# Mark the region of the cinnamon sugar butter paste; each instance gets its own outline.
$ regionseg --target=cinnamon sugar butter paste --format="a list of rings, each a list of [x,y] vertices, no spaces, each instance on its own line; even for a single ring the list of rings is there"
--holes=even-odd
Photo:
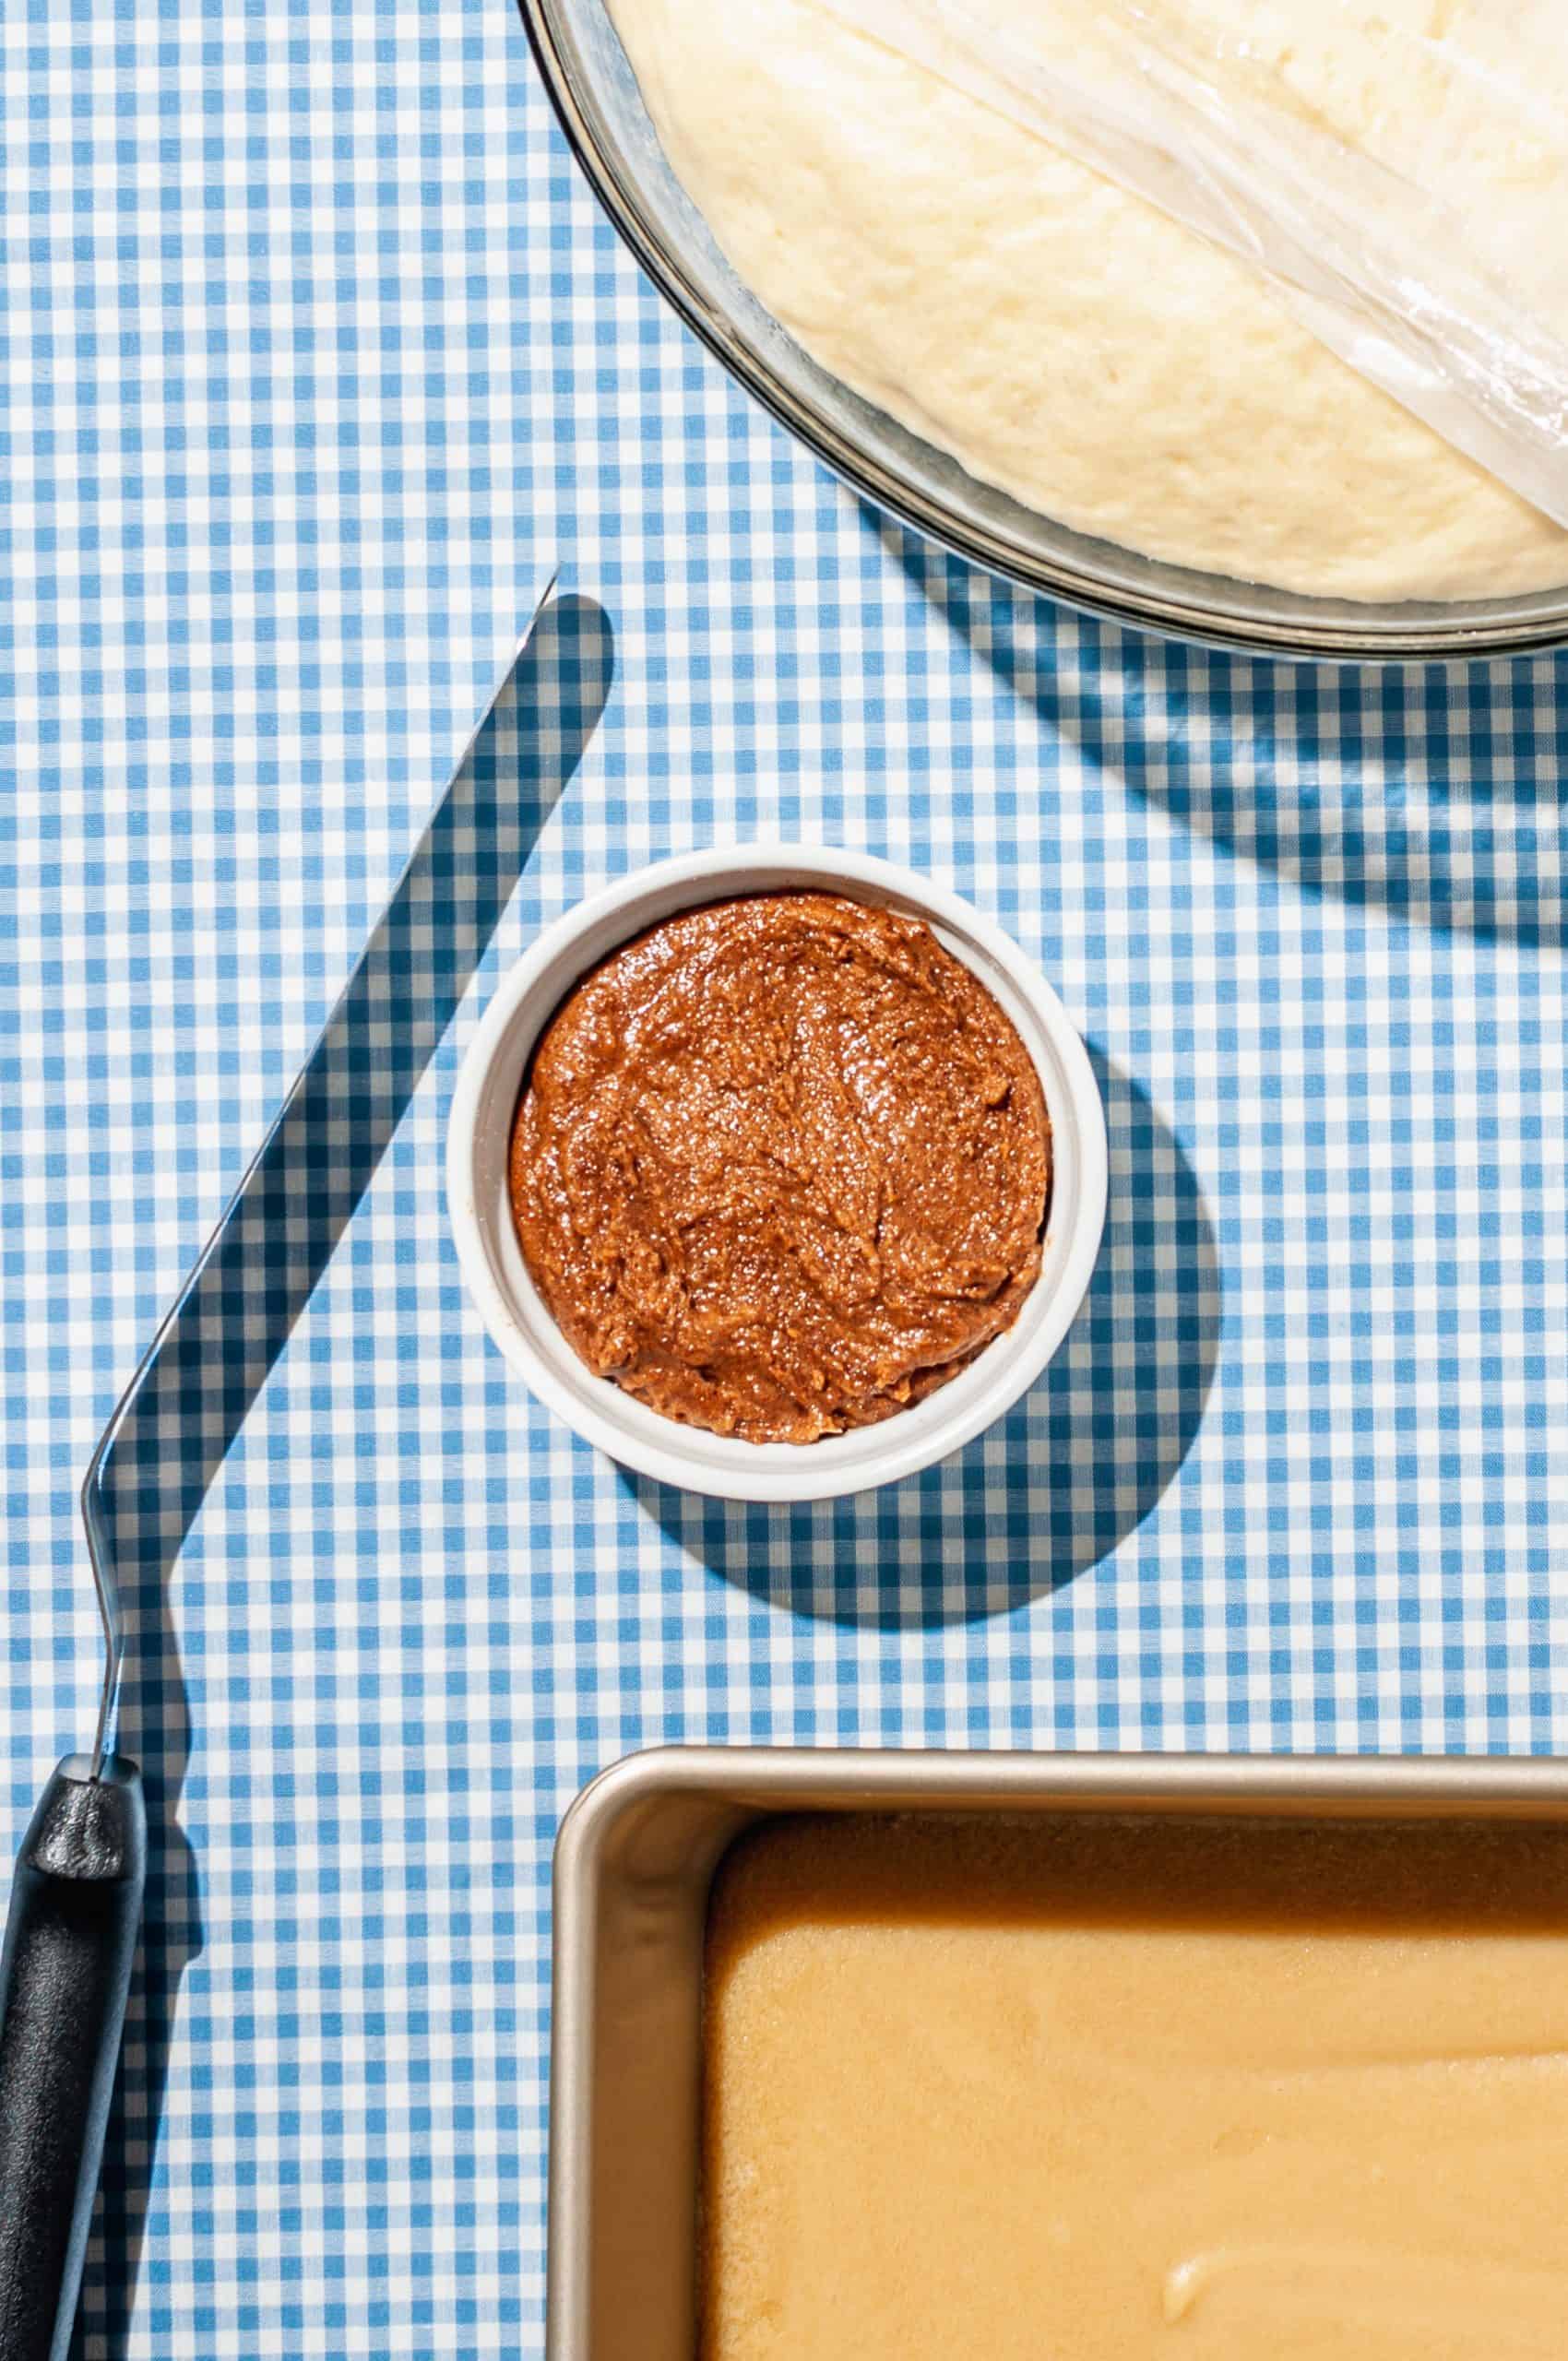
[[[1037,1073],[1014,1026],[991,994],[921,921],[825,892],[783,892],[733,899],[674,917],[616,951],[572,991],[540,1038],[516,1116],[509,1168],[513,1210],[526,1263],[552,1313],[584,1362],[667,1418],[751,1441],[804,1442],[888,1418],[949,1381],[1015,1319],[1039,1273],[1051,1175],[1050,1128]]]

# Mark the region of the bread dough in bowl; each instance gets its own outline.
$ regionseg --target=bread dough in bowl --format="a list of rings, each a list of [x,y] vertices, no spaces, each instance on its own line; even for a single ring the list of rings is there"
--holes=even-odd
[[[740,276],[797,340],[838,378],[991,483],[1072,528],[1170,563],[1305,593],[1366,601],[1455,600],[1525,593],[1568,582],[1568,536],[1320,344],[1260,273],[942,79],[856,30],[821,0],[611,0],[614,18],[670,161]],[[1490,251],[1528,257],[1531,303],[1567,337],[1568,37],[1538,33],[1532,0],[1385,0],[1390,44],[1360,43],[1350,57],[1326,0],[1210,0],[1282,72],[1301,101],[1355,139],[1374,132],[1381,155],[1419,162],[1443,100],[1443,45],[1456,38],[1539,101],[1538,112],[1497,108],[1498,136],[1466,141],[1462,210],[1485,220]],[[982,0],[992,19],[1073,44],[1075,20],[1092,21],[1092,0]]]

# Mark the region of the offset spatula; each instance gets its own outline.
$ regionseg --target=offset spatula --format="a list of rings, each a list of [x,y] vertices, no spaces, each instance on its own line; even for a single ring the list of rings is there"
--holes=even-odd
[[[66,2361],[127,2000],[147,1868],[147,1818],[139,1770],[109,1745],[125,1646],[106,1477],[110,1457],[194,1296],[271,1177],[269,1153],[305,1092],[321,1087],[327,1048],[362,976],[368,943],[279,1114],[110,1418],[92,1456],[81,1491],[81,1511],[104,1633],[105,1668],[92,1751],[65,1757],[52,1775],[30,1821],[18,1857],[0,1965],[0,2361]],[[446,791],[461,776],[530,638],[551,584],[471,736]]]

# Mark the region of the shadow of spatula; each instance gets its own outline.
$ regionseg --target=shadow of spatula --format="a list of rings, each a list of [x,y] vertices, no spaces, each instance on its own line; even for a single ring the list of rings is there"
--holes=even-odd
[[[91,1753],[68,1755],[55,1768],[33,1813],[18,1852],[0,1964],[0,2361],[66,2361],[125,2011],[147,1869],[147,1814],[139,1769],[109,1744],[125,1645],[106,1477],[112,1453],[202,1284],[269,1176],[271,1152],[305,1093],[320,1085],[327,1047],[361,977],[368,943],[293,1086],[107,1423],[83,1479],[81,1509],[104,1635],[106,1663]],[[549,585],[453,772],[459,779],[514,673],[551,591]]]

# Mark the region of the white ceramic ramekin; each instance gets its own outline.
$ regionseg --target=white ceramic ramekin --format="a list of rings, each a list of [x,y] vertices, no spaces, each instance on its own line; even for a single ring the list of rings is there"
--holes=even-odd
[[[547,929],[497,989],[462,1064],[451,1111],[448,1150],[448,1204],[463,1275],[493,1339],[537,1395],[572,1429],[623,1465],[673,1485],[734,1501],[802,1501],[849,1494],[914,1474],[968,1442],[1012,1406],[1045,1368],[1079,1309],[1099,1252],[1106,1204],[1107,1148],[1103,1113],[1090,1060],[1055,993],[1002,930],[961,899],[901,867],[837,848],[766,844],[694,852],[633,874],[574,908]],[[573,984],[620,943],[679,910],[731,896],[795,886],[831,890],[926,919],[947,948],[979,976],[1011,1017],[1038,1067],[1052,1129],[1053,1182],[1041,1274],[1015,1323],[955,1379],[912,1407],[875,1425],[803,1445],[750,1443],[665,1419],[587,1368],[565,1340],[529,1277],[511,1218],[507,1186],[509,1135],[534,1040]]]

